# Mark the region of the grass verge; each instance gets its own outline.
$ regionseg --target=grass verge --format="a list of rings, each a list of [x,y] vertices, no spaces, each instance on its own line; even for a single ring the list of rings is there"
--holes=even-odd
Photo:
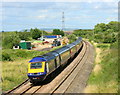
[[[36,56],[38,56],[54,50],[60,48],[61,46],[57,47],[56,47],[52,49],[49,51],[42,51],[26,50],[14,50],[10,49],[2,50],[2,55],[4,58],[4,60],[2,62],[2,91],[6,91],[11,89],[23,82],[26,78],[27,80],[27,64],[29,60]]]
[[[99,48],[101,51],[100,55],[101,59],[101,61],[99,63],[95,62],[95,66],[92,73],[91,73],[90,77],[88,81],[88,85],[85,90],[86,93],[117,93],[118,87],[118,52],[117,43],[113,44],[110,44],[112,45],[106,44],[96,44],[96,48]],[[97,69],[100,69],[96,72],[98,72],[97,75],[95,71],[94,71],[97,66]]]

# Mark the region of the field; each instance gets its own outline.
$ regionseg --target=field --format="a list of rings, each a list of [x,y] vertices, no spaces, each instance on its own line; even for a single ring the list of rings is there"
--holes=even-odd
[[[25,59],[23,60],[17,60],[19,61],[10,62],[6,61],[2,62],[2,90],[4,91],[12,89],[14,87],[22,82],[26,79],[27,79],[27,64],[29,60],[30,59],[26,60]]]
[[[90,77],[88,81],[88,84],[85,90],[86,93],[117,93],[118,87],[118,54],[117,43],[113,44],[94,44],[96,48],[96,57],[95,62],[94,66],[95,65]]]

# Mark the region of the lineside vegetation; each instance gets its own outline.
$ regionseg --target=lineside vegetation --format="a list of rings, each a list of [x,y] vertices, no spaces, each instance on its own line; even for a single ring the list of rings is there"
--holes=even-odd
[[[76,36],[80,36],[80,34],[83,38],[87,38],[95,47],[96,51],[96,57],[93,71],[92,72],[88,81],[88,84],[84,92],[87,93],[117,93],[118,89],[118,81],[120,81],[120,79],[118,77],[118,58],[118,34],[119,30],[118,27],[120,24],[120,22],[112,21],[107,24],[103,23],[102,23],[95,25],[95,26],[94,30],[75,30],[74,33]]]

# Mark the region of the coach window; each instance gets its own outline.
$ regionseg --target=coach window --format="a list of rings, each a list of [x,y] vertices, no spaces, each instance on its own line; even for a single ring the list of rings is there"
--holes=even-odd
[[[79,47],[81,47],[82,43],[81,44],[80,42]]]
[[[55,60],[54,65],[55,63],[55,68],[57,68],[57,60],[55,58],[54,62]]]
[[[57,66],[61,65],[60,64],[60,57],[58,55],[56,58]]]
[[[80,48],[78,43],[77,46],[77,50],[81,49]]]
[[[50,71],[54,70],[55,66],[55,63],[53,62],[55,62],[53,58],[52,60],[51,60],[48,62],[49,66],[49,71]]]
[[[64,53],[62,55],[61,53],[62,61],[67,60],[70,56],[70,51],[69,50]]]
[[[76,53],[76,48],[75,45],[72,49],[72,53]]]

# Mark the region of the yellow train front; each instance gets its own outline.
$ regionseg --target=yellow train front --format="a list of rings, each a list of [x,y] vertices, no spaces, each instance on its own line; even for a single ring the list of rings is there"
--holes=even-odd
[[[41,56],[34,57],[33,59],[29,61],[28,68],[28,78],[29,78],[31,83],[36,83],[42,81],[49,75],[54,71],[58,69],[59,67],[63,67],[64,66],[68,63],[70,63],[69,61],[73,59],[73,58],[76,54],[77,53],[78,53],[82,46],[82,38],[79,38],[78,40],[70,44],[58,49],[48,53]]]
[[[43,81],[46,76],[47,72],[46,70],[45,63],[46,60],[44,58],[38,57],[37,57],[33,58],[33,59],[29,61],[28,68],[28,76],[30,80],[31,83],[35,83],[39,81]]]

